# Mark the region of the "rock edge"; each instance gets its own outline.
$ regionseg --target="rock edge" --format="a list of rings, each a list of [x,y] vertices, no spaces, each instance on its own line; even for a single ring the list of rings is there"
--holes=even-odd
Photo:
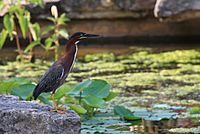
[[[49,112],[50,108],[49,106],[40,104],[36,102],[21,101],[18,97],[13,96],[9,95],[0,95],[0,134],[32,134],[70,134],[79,134],[80,132],[81,127],[80,118],[75,112],[69,110],[64,114],[60,114],[53,112]]]

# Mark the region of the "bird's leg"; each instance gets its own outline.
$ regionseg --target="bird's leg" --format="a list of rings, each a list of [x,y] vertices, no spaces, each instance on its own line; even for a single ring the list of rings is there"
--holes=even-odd
[[[51,111],[57,111],[57,104],[54,98],[54,93],[53,95],[52,93],[51,98],[53,102],[53,108],[49,111],[53,112]]]
[[[52,94],[51,98],[53,102],[53,108],[49,110],[51,111],[49,112],[56,112],[62,114],[64,114],[66,111],[66,109],[61,107],[58,107],[56,102],[54,98],[54,94]]]
[[[51,97],[52,97],[53,104],[53,108],[56,110],[57,110],[57,104],[54,98],[54,94],[53,93]]]

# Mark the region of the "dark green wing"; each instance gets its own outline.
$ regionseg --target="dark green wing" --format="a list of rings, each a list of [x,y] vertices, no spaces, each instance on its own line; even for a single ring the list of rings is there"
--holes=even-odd
[[[33,94],[34,98],[34,99],[38,99],[37,98],[42,92],[46,92],[55,91],[60,85],[60,83],[63,77],[64,77],[64,72],[65,74],[64,67],[63,69],[62,65],[58,65],[54,64],[43,76],[38,84],[34,90]]]

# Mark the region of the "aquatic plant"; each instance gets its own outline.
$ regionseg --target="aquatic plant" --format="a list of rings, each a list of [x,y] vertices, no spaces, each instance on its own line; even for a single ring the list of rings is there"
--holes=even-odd
[[[110,91],[111,87],[110,84],[103,80],[100,80],[95,79],[91,80],[86,80],[74,86],[68,85],[70,84],[65,84],[60,87],[55,94],[55,98],[57,102],[59,105],[63,105],[75,111],[80,114],[86,114],[90,116],[94,116],[95,112],[98,108],[102,108],[105,107],[105,102],[109,101],[118,96],[118,93]],[[0,93],[5,93],[17,96],[19,96],[20,99],[25,100],[31,100],[32,96],[32,93],[35,87],[35,83],[32,82],[26,79],[20,78],[14,78],[6,80],[0,82]],[[38,97],[40,101],[46,104],[50,104],[51,105],[50,93],[43,93]]]

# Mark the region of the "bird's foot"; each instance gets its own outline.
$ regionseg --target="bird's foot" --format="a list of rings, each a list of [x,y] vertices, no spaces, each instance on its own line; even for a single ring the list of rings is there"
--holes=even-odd
[[[67,111],[67,109],[63,107],[58,107],[50,109],[50,112],[56,112],[60,114],[65,114]]]

